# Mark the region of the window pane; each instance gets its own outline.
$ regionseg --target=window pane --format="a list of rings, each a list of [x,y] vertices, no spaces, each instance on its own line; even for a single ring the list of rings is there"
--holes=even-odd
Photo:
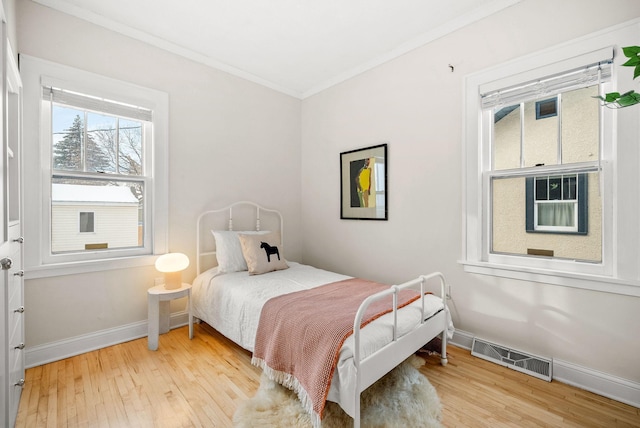
[[[548,181],[549,181],[547,177],[543,178],[536,178],[536,195],[535,199],[538,200],[548,200]]]
[[[539,119],[550,117],[557,115],[557,98],[553,96],[553,98],[541,101],[536,102],[536,118]]]
[[[79,171],[83,170],[83,155],[84,123],[84,112],[76,109],[53,105],[52,112],[52,142],[53,168],[58,170]]]
[[[491,252],[496,253],[520,255],[526,256],[531,249],[553,251],[555,258],[571,259],[595,262],[600,262],[602,258],[602,221],[601,200],[599,190],[599,172],[587,173],[587,202],[586,213],[588,225],[588,234],[580,234],[527,232],[527,204],[526,177],[491,178],[491,185]],[[577,202],[536,202],[534,210],[545,211],[544,215],[554,210],[571,212],[573,219],[578,208]],[[559,222],[560,216],[541,220],[546,224]],[[573,208],[538,208],[542,206],[573,206]],[[539,182],[546,183],[546,179],[536,180],[536,188]],[[564,177],[576,177],[572,174]]]
[[[562,177],[549,177],[548,182],[549,180],[549,193],[548,200],[562,200]]]
[[[564,164],[578,162],[597,161],[599,156],[599,102],[592,97],[599,95],[597,86],[590,87],[568,92],[562,94],[562,155]]]
[[[520,145],[521,137],[520,114],[520,105],[514,105],[507,107],[501,108],[494,110],[494,170],[511,169],[520,167]]]
[[[577,176],[563,176],[562,182],[563,188],[563,200],[573,200],[577,199]]]
[[[141,122],[124,119],[119,119],[119,173],[126,175],[142,175],[142,133],[143,128]]]
[[[537,225],[541,226],[562,227],[577,227],[575,217],[576,203],[571,202],[569,203],[557,202],[555,203],[541,203],[537,204]]]
[[[558,115],[538,119],[536,109],[536,101],[531,101],[524,104],[524,124],[523,128],[524,138],[523,148],[524,152],[524,167],[530,167],[540,165],[554,165],[558,163]]]
[[[142,246],[144,230],[143,220],[143,182],[129,182],[115,183],[109,180],[77,179],[54,177],[52,181],[51,198],[51,251],[57,253],[98,248],[129,248]],[[91,234],[81,233],[83,227],[88,228],[90,220],[81,214],[91,214],[93,221]],[[86,225],[82,225],[82,217],[86,218]],[[78,217],[81,221],[80,230],[78,226]]]
[[[80,212],[80,228],[79,228],[81,233],[89,233],[94,232],[94,212]]]
[[[86,161],[86,171],[116,173],[117,134],[116,132],[117,120],[115,117],[87,112],[87,119]]]

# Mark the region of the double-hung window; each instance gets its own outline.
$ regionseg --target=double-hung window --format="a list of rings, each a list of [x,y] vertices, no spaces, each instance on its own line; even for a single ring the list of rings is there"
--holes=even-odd
[[[566,260],[601,263],[602,259],[602,206],[600,184],[601,162],[601,145],[600,106],[595,98],[610,79],[611,71],[611,50],[599,53],[601,59],[597,60],[586,58],[583,64],[509,86],[493,85],[482,86],[480,91],[482,125],[486,132],[483,143],[491,154],[483,173],[486,179],[486,196],[490,203],[490,228],[488,256],[497,259],[503,255],[526,257],[551,257],[556,260]]]
[[[637,240],[640,230],[629,207],[637,206],[640,174],[633,160],[637,154],[638,113],[627,109],[616,111],[607,108],[595,97],[633,84],[632,73],[618,73],[622,61],[614,55],[618,48],[611,42],[633,44],[633,33],[637,34],[637,25],[595,37],[583,39],[468,76],[465,83],[464,242],[462,265],[469,272],[640,296]]]
[[[43,86],[43,110],[50,119],[51,164],[50,241],[50,254],[81,253],[92,250],[123,249],[139,249],[145,246],[146,229],[145,200],[148,192],[147,183],[150,178],[150,165],[146,158],[146,153],[151,153],[152,139],[153,112],[148,109],[49,86]],[[79,215],[80,221],[79,234],[70,230]]]
[[[25,129],[25,159],[31,159],[25,166],[24,190],[34,196],[25,200],[25,239],[39,243],[25,250],[25,259],[34,277],[148,264],[153,261],[151,255],[166,251],[167,231],[167,135],[168,97],[164,93],[27,56],[21,56],[21,64],[25,85],[25,121],[41,125]]]

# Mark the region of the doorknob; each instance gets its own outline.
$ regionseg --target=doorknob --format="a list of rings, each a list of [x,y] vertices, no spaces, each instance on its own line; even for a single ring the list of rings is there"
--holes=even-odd
[[[10,269],[12,265],[12,261],[10,258],[6,257],[0,260],[0,265],[3,271],[4,270],[8,270]]]

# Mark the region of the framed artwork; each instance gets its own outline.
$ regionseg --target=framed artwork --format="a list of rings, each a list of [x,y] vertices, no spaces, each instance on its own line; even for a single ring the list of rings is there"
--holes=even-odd
[[[341,202],[340,219],[368,220],[388,220],[387,187],[387,143],[374,146],[340,153],[340,166]]]

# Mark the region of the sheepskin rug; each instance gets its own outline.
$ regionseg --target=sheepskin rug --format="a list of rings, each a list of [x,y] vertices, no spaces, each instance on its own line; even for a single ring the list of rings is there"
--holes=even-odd
[[[435,389],[418,369],[425,361],[420,357],[412,356],[363,392],[361,398],[361,427],[441,427],[442,410],[440,401]],[[310,419],[293,392],[268,379],[263,374],[260,386],[255,396],[241,404],[235,413],[233,421],[236,428],[266,427],[292,427],[307,428],[312,426]],[[326,428],[341,428],[353,426],[353,420],[335,403],[327,401],[322,426]]]

